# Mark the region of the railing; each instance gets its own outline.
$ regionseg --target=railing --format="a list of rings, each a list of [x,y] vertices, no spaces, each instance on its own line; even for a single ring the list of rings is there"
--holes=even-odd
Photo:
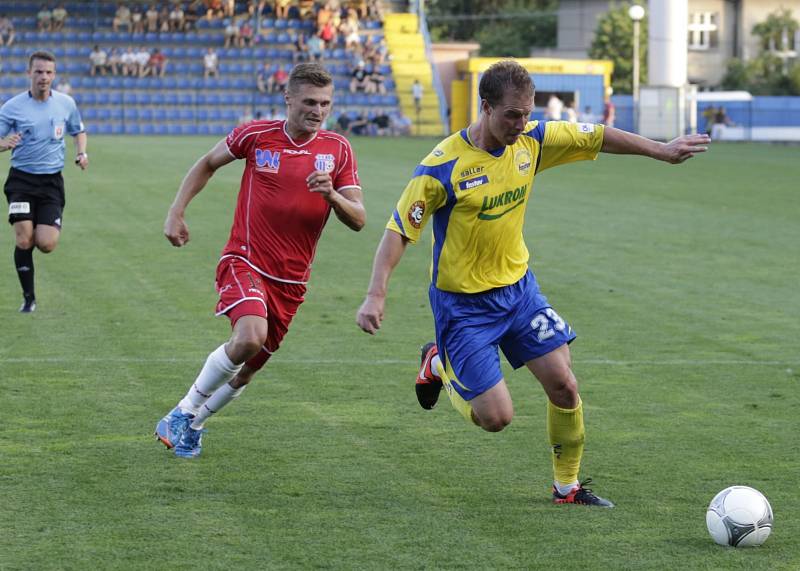
[[[439,106],[440,121],[443,126],[443,136],[449,130],[449,126],[446,97],[437,66],[435,65],[431,48],[431,40],[426,18],[423,0],[416,2],[416,6],[420,30],[423,36],[427,60],[429,61],[432,69],[433,86],[437,93]]]

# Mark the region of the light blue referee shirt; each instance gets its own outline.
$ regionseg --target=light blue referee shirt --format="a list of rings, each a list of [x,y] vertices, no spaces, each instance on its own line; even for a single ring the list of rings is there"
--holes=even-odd
[[[75,100],[68,95],[52,90],[49,98],[44,102],[34,99],[29,91],[22,93],[10,99],[0,107],[0,137],[4,137],[11,133],[20,133],[22,138],[20,143],[12,150],[11,167],[33,174],[52,174],[60,171],[64,168],[65,145],[64,137],[65,133],[73,136],[85,131]]]

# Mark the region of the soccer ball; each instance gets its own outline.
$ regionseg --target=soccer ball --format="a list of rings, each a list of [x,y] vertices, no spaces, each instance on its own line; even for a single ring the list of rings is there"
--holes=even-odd
[[[771,533],[773,522],[773,512],[768,500],[759,491],[747,486],[731,486],[718,493],[712,500],[707,510],[706,517],[707,528],[713,539],[717,544],[738,547],[752,547],[759,546],[764,543]]]

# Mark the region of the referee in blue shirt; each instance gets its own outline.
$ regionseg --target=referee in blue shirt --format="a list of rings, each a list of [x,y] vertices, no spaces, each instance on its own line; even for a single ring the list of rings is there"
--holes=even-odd
[[[9,204],[8,222],[13,225],[16,239],[14,259],[24,298],[20,311],[26,313],[34,312],[36,306],[33,255],[34,246],[44,253],[54,251],[61,232],[63,210],[65,205],[64,184],[61,172],[64,166],[65,146],[64,135],[68,134],[74,137],[76,153],[75,163],[84,170],[88,167],[87,137],[76,103],[71,97],[51,89],[56,72],[55,58],[50,52],[38,51],[31,55],[29,63],[30,90],[8,100],[0,109],[0,152],[12,150],[10,172],[3,188]]]

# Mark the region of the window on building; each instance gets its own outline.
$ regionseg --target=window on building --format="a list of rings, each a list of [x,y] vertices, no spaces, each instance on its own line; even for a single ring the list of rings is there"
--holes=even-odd
[[[688,47],[692,50],[706,50],[717,47],[718,43],[718,35],[717,14],[710,12],[695,12],[690,14],[688,28]]]

